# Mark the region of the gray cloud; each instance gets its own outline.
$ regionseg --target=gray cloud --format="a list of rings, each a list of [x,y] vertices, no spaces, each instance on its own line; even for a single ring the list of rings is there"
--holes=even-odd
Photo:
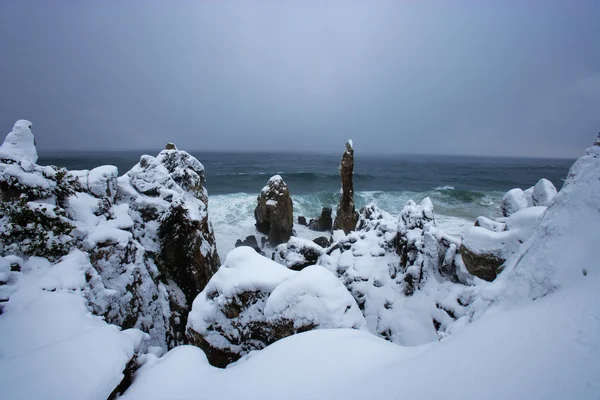
[[[40,151],[56,150],[161,148],[167,140],[189,150],[276,150],[337,151],[350,136],[360,152],[517,155],[577,157],[600,129],[600,4],[596,1],[410,1],[311,1],[179,2],[7,1],[0,3],[0,129],[7,133],[16,119],[31,119]]]

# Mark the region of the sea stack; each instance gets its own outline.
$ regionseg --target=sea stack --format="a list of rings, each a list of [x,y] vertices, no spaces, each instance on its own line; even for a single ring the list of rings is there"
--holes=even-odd
[[[342,157],[339,170],[342,182],[342,193],[340,202],[337,208],[337,214],[333,226],[333,230],[342,229],[346,234],[355,229],[358,218],[358,214],[355,209],[353,182],[354,152],[352,140],[349,140],[346,144],[346,149]]]
[[[255,226],[259,232],[268,235],[269,243],[274,246],[287,242],[293,233],[293,203],[289,193],[288,187],[279,174],[269,178],[268,183],[261,191],[257,199],[257,205],[254,212],[256,222]]]

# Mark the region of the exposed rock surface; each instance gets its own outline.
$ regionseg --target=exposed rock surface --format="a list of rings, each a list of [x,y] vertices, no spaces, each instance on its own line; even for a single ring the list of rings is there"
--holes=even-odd
[[[260,247],[256,238],[256,236],[252,235],[248,236],[244,240],[238,239],[235,244],[236,249],[238,247],[245,246],[253,248],[257,253],[262,254],[264,254],[263,253]]]
[[[342,186],[340,202],[338,206],[335,220],[333,224],[333,230],[339,229],[343,230],[346,234],[355,229],[358,217],[358,214],[355,209],[353,180],[354,154],[352,141],[351,140],[346,143],[346,149],[342,157],[339,169],[342,182]]]
[[[308,225],[309,229],[316,231],[331,231],[333,226],[332,213],[332,209],[328,207],[323,207],[321,214],[318,218],[311,219]]]
[[[287,241],[293,233],[293,203],[287,186],[280,175],[275,175],[269,179],[268,183],[261,191],[257,199],[258,204],[254,212],[256,223],[256,227],[258,231],[268,236],[270,244],[274,246]]]
[[[203,349],[212,365],[224,367],[251,351],[261,349],[278,340],[296,333],[322,328],[344,328],[365,329],[366,323],[355,302],[346,289],[331,273],[319,266],[312,266],[300,272],[294,272],[258,254],[248,247],[239,247],[229,253],[224,264],[213,277],[205,289],[195,300],[188,321],[187,335],[191,343]]]
[[[303,216],[298,216],[297,221],[299,225],[308,226],[308,224],[306,218]]]

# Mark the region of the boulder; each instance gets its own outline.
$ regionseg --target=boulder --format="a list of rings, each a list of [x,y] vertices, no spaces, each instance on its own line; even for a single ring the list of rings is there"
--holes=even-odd
[[[525,194],[522,189],[516,188],[509,191],[504,195],[500,205],[502,211],[503,217],[508,217],[514,213],[526,208],[529,206]]]
[[[308,226],[308,224],[306,218],[303,216],[298,216],[298,217],[297,221],[299,225]]]
[[[313,240],[314,243],[324,248],[328,247],[331,243],[329,238],[322,236],[314,239]]]
[[[31,131],[32,123],[26,120],[18,120],[14,125],[12,130],[6,137],[3,143],[0,147],[0,160],[19,162],[23,161],[34,164],[36,163],[38,158],[34,136]]]
[[[308,225],[309,229],[316,231],[331,231],[333,226],[332,213],[332,209],[328,207],[323,207],[321,214],[318,218],[311,219]]]
[[[348,328],[365,329],[366,323],[354,299],[334,275],[320,266],[309,267],[300,272],[294,272],[258,254],[248,247],[239,247],[229,253],[224,264],[213,277],[205,289],[194,301],[187,325],[187,336],[190,343],[203,349],[210,363],[218,367],[224,367],[252,351],[262,349],[276,341],[294,334],[314,329]]]
[[[90,170],[87,179],[88,190],[95,196],[99,198],[106,198],[113,202],[117,192],[117,185],[118,171],[117,167],[109,165],[104,165]]]
[[[358,217],[355,207],[353,181],[354,155],[353,144],[350,139],[346,144],[346,149],[342,157],[339,170],[342,182],[341,198],[338,206],[335,220],[333,224],[333,230],[342,229],[346,234],[355,229]]]
[[[257,205],[255,209],[254,214],[256,221],[255,225],[258,231],[268,236],[269,243],[274,246],[287,241],[291,236],[293,232],[293,203],[287,185],[279,175],[275,175],[269,179],[268,183],[261,191],[257,199]]]

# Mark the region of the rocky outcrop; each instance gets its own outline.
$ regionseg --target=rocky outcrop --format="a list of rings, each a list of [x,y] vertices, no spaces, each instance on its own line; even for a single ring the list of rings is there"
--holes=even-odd
[[[321,214],[318,218],[311,219],[308,225],[309,229],[316,231],[331,231],[333,226],[332,213],[332,209],[328,207],[323,207]]]
[[[298,216],[297,220],[298,224],[304,226],[308,226],[308,223],[305,217],[303,216]]]
[[[365,329],[366,323],[354,300],[343,285],[328,271],[319,266],[311,266],[297,273],[259,255],[249,247],[239,247],[229,253],[224,264],[213,277],[205,289],[195,300],[188,320],[187,335],[189,342],[203,349],[212,365],[222,368],[253,350],[259,350],[287,336],[314,329],[327,328],[344,328]]]
[[[414,291],[422,286],[423,282],[436,274],[442,274],[450,278],[455,278],[456,273],[455,256],[460,243],[437,229],[434,218],[433,205],[431,201],[427,196],[418,206],[414,201],[409,200],[400,214],[398,221],[397,252],[400,257],[400,267],[404,275],[402,286],[406,295],[412,295]]]
[[[68,256],[77,261],[85,275],[85,284],[80,293],[86,297],[88,308],[107,322],[124,328],[138,328],[150,335],[150,344],[166,349],[183,343],[187,314],[195,297],[204,287],[219,265],[214,236],[207,214],[208,197],[204,185],[204,169],[201,163],[187,153],[176,149],[164,150],[156,157],[142,156],[138,165],[119,179],[115,166],[103,166],[87,171],[71,171],[51,166],[40,166],[32,162],[37,156],[29,122],[19,120],[2,147],[0,166],[0,256],[25,258],[35,256],[48,265],[58,262]]]
[[[513,214],[528,207],[542,206],[546,207],[550,205],[557,193],[557,189],[549,180],[542,178],[534,186],[523,191],[522,189],[516,188],[509,191],[505,194],[500,205],[502,213],[504,217],[509,217]]]
[[[354,157],[354,153],[352,141],[351,140],[346,143],[346,149],[342,157],[339,170],[342,182],[342,188],[340,201],[338,206],[335,220],[333,224],[333,230],[339,229],[343,230],[346,234],[355,229],[358,217],[358,215],[355,209],[353,179]]]
[[[500,205],[502,213],[504,217],[508,217],[516,212],[517,212],[528,207],[528,203],[526,195],[522,189],[516,188],[511,190],[504,195]]]
[[[268,183],[261,191],[257,199],[258,204],[255,209],[254,214],[256,221],[255,225],[258,231],[268,236],[269,243],[273,246],[286,242],[290,238],[293,233],[293,203],[287,186],[280,175],[275,175],[269,179]]]

